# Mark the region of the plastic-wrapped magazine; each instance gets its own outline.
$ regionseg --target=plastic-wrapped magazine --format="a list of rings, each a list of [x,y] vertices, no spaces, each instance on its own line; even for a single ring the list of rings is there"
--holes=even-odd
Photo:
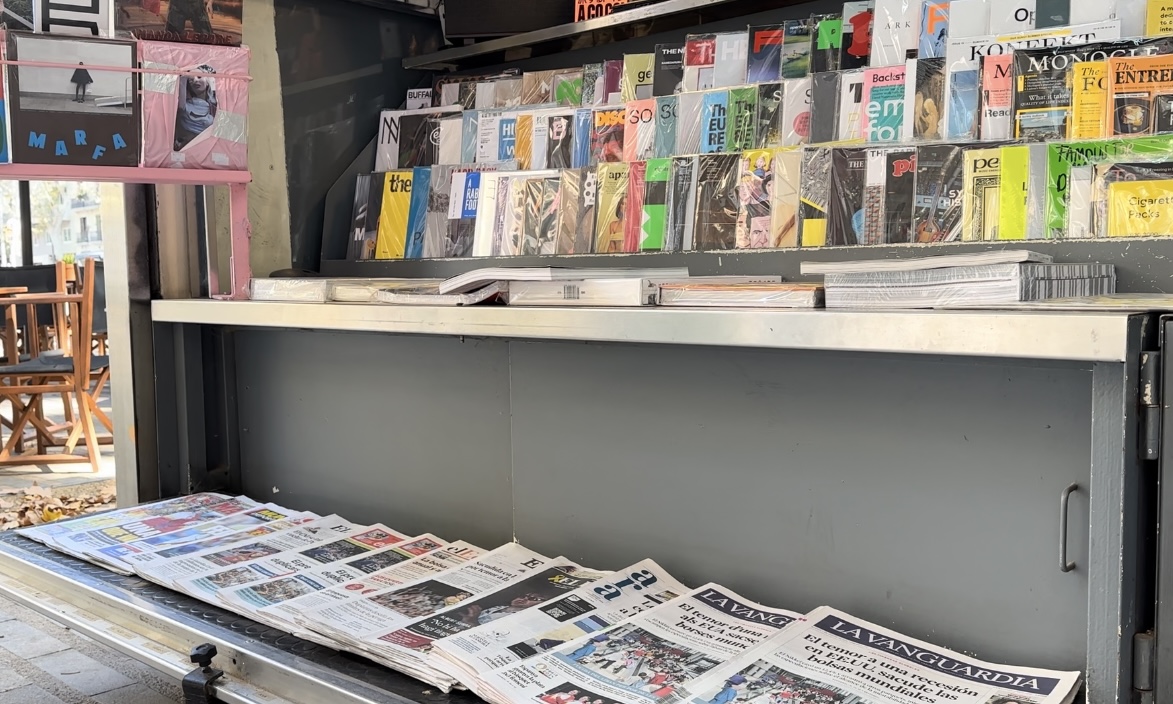
[[[871,48],[874,13],[874,0],[850,0],[843,5],[841,46],[839,68],[845,70],[867,67]]]
[[[684,60],[684,43],[679,43],[655,44],[655,62],[653,72],[653,95],[657,97],[670,96],[681,92],[683,82]]]
[[[699,250],[733,249],[736,245],[736,232],[740,206],[739,170],[741,159],[739,154],[702,154],[698,160],[698,193],[696,198],[695,239],[695,248]]]
[[[577,281],[535,282],[515,282],[510,285],[507,303],[512,306],[547,306],[570,307],[579,306],[630,307],[655,305],[659,283],[668,279],[592,279]]]
[[[714,68],[716,53],[716,34],[691,34],[686,36],[683,67],[683,92],[705,91],[712,88],[714,84]]]
[[[846,72],[824,72],[810,75],[810,94],[809,143],[818,144],[836,141],[840,124],[839,114],[840,102],[840,83]]]
[[[661,285],[658,304],[662,306],[701,307],[794,308],[818,308],[823,306],[823,286],[816,284],[790,283],[682,283]]]
[[[799,614],[754,603],[719,585],[710,583],[604,630],[585,635],[545,654],[498,669],[482,677],[482,696],[493,704],[560,701],[567,695],[587,697],[587,701],[621,702],[625,704],[648,704],[676,700],[675,694],[690,682],[738,656],[801,617]]]
[[[450,306],[460,307],[495,301],[507,290],[507,285],[500,282],[494,282],[472,292],[441,294],[433,291],[423,292],[412,292],[392,290],[381,290],[375,296],[378,303],[397,305]]]
[[[759,84],[756,100],[753,148],[758,149],[766,149],[782,146],[783,142],[782,128],[784,84],[779,82]]]
[[[910,59],[906,64],[904,122],[903,135],[906,140],[917,141],[941,140],[944,133],[945,94],[945,59]]]
[[[1064,672],[992,664],[917,640],[828,607],[819,607],[792,626],[689,683],[679,700],[694,704],[743,704],[774,701],[849,702],[876,704],[901,704],[914,700],[928,704],[1067,704],[1075,697],[1082,678],[1078,672]]]
[[[432,142],[432,132],[439,129],[437,117],[459,111],[459,105],[415,110],[386,110],[381,113],[376,153],[375,171],[381,172],[431,165],[436,161],[438,142]]]
[[[881,260],[876,259],[834,262],[825,262],[803,261],[799,267],[802,275],[817,275],[886,272],[898,272],[959,267],[1025,263],[1051,263],[1052,256],[1026,250],[1008,249],[957,255],[939,255],[935,256]]]
[[[199,493],[168,500],[144,504],[124,509],[120,509],[82,517],[20,529],[15,532],[24,537],[60,550],[60,539],[68,534],[82,533],[134,520],[163,515],[221,503],[232,498],[226,495],[217,493]]]
[[[786,146],[794,146],[809,143],[811,138],[812,79],[808,76],[803,78],[784,81],[783,100],[781,125],[782,135],[781,145]]]
[[[670,158],[675,153],[678,116],[678,96],[673,95],[656,98],[654,149],[655,158]]]
[[[747,82],[753,84],[778,82],[781,78],[781,56],[785,33],[783,24],[749,26],[749,43],[747,61]]]
[[[327,279],[313,278],[298,279],[294,278],[253,278],[250,282],[250,300],[261,301],[313,303],[323,303],[327,301],[328,289]]]
[[[738,191],[740,207],[736,227],[736,249],[756,249],[776,246],[772,236],[772,205],[771,192],[773,179],[774,155],[770,150],[750,150],[741,155]]]
[[[690,591],[652,560],[644,560],[603,579],[581,587],[561,597],[436,642],[428,656],[428,663],[454,678],[474,692],[479,690],[480,676],[492,670],[540,655],[584,635],[605,629],[637,614],[681,596]]]
[[[529,267],[495,267],[470,271],[447,280],[440,287],[441,293],[459,293],[477,289],[488,283],[496,281],[546,281],[577,280],[591,278],[643,278],[659,276],[668,276],[680,278],[689,276],[688,269],[683,267],[623,268],[599,267],[591,268]]]
[[[727,151],[736,152],[752,149],[755,141],[756,119],[756,106],[758,91],[756,86],[732,88],[728,92],[728,116],[726,130],[725,147]]]
[[[596,224],[596,233],[594,249],[595,253],[613,253],[625,251],[625,237],[627,220],[629,216],[628,199],[631,165],[626,163],[601,164],[598,170],[598,190]]]
[[[781,63],[780,74],[783,79],[794,79],[804,77],[810,73],[811,43],[812,22],[809,18],[789,20],[784,23],[784,36],[781,54]]]

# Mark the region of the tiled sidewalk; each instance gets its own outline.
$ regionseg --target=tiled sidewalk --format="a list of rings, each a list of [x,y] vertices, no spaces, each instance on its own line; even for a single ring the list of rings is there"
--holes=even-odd
[[[174,704],[181,701],[180,689],[176,681],[144,666],[119,653],[59,625],[26,608],[0,597],[0,704]]]

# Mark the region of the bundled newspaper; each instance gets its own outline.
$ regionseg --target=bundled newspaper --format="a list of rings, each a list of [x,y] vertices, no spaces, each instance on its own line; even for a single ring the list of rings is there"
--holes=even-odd
[[[766,607],[748,600],[712,582],[676,599],[627,619],[616,626],[580,638],[550,652],[488,673],[481,678],[482,697],[495,704],[537,701],[552,704],[575,701],[613,703],[650,704],[671,699],[678,690],[758,644],[801,617],[798,613]]]
[[[128,554],[121,558],[130,565],[133,571],[146,578],[151,569],[150,565],[161,565],[168,560],[205,551],[211,551],[216,548],[223,548],[239,543],[250,542],[265,536],[292,529],[320,519],[318,515],[310,513],[292,513],[289,518],[223,535],[159,549],[153,552],[147,551]]]
[[[153,503],[145,504],[124,509],[113,510],[60,522],[44,524],[19,530],[17,534],[66,553],[58,539],[69,534],[85,532],[136,519],[143,519],[223,502],[232,498],[226,495],[214,493],[201,493]]]
[[[481,676],[495,669],[536,656],[590,633],[602,630],[641,612],[681,596],[690,591],[652,560],[644,560],[609,577],[578,588],[566,595],[543,604],[439,640],[434,643],[428,657],[429,664],[452,677],[474,692],[481,694]]]
[[[812,704],[1067,704],[1075,698],[1080,682],[1079,673],[993,665],[900,634],[827,607],[821,607],[751,650],[711,671],[693,682],[675,699],[693,704],[731,704],[801,702]]]

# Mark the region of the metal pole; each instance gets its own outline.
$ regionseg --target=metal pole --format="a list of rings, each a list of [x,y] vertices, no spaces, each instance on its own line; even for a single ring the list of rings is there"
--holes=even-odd
[[[33,247],[31,206],[30,185],[28,181],[19,181],[18,187],[21,228],[22,266],[33,266]]]

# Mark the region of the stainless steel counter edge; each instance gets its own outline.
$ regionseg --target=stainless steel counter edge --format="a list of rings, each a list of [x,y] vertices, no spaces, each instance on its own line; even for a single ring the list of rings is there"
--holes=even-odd
[[[723,309],[607,308],[411,307],[335,303],[319,304],[247,301],[169,300],[152,302],[152,315],[155,322],[436,335],[718,346],[784,349],[946,355],[1107,362],[1126,360],[1130,312],[978,311],[842,311],[808,310],[784,311]]]

